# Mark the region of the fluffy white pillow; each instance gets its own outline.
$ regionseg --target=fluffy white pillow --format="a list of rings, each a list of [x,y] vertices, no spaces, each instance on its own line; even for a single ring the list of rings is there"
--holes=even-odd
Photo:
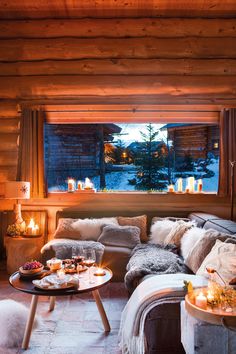
[[[206,230],[201,228],[196,227],[192,227],[192,228],[186,231],[183,236],[181,240],[180,247],[181,255],[183,256],[184,260],[186,259],[189,253],[192,249],[198,240],[205,234]]]
[[[29,311],[27,307],[20,303],[13,300],[8,299],[6,300],[0,300],[0,333],[1,333],[0,340],[0,347],[8,348],[15,347],[19,347],[22,342],[25,328],[28,317]],[[36,317],[34,324],[34,329],[38,324],[38,320]],[[1,348],[0,351],[1,353]]]
[[[201,275],[206,277],[207,275],[206,267],[210,265],[212,267],[219,272],[219,273],[228,284],[232,278],[236,276],[236,244],[228,243],[217,240],[211,251],[206,257],[202,263],[196,274]],[[217,281],[221,282],[219,278],[216,277]]]
[[[150,232],[150,236],[149,243],[159,244],[163,245],[165,244],[165,240],[168,235],[172,229],[175,225],[175,221],[167,220],[169,219],[165,219],[163,220],[159,220],[154,223],[151,227]]]
[[[117,219],[114,217],[109,218],[103,217],[105,218],[93,219],[80,219],[74,223],[74,227],[80,232],[81,238],[83,240],[92,240],[97,241],[98,238],[102,232],[102,226],[111,224],[115,225],[119,225]]]

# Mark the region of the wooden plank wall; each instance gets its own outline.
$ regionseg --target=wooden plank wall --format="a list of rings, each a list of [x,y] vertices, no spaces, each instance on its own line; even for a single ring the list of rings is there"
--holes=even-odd
[[[0,21],[0,97],[6,99],[58,99],[67,98],[80,100],[86,96],[98,97],[119,96],[128,96],[132,100],[133,96],[146,98],[154,96],[155,102],[173,99],[185,98],[187,103],[194,103],[198,100],[207,100],[211,102],[221,102],[227,99],[235,102],[236,72],[236,19],[167,18],[159,19],[152,18],[122,19],[59,19],[4,21]]]
[[[5,103],[0,105],[0,183],[9,180],[16,180],[16,174],[18,151],[19,128],[20,122],[20,115],[17,111],[17,108],[15,104],[9,104]],[[2,194],[1,187],[0,189],[0,195]]]

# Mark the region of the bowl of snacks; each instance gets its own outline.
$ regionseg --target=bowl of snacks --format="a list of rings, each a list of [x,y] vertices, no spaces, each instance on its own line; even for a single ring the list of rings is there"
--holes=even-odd
[[[27,262],[22,266],[19,269],[20,273],[24,275],[34,275],[38,273],[42,272],[42,271],[44,267],[40,262],[36,261],[30,261],[32,262]]]

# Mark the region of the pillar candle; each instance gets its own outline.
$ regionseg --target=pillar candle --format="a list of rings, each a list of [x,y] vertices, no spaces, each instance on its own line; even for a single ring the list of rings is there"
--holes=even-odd
[[[73,179],[69,179],[68,182],[68,192],[74,192],[74,180]]]
[[[202,179],[200,179],[199,178],[197,187],[198,193],[201,193],[202,192],[203,182],[202,184]]]
[[[177,181],[177,192],[182,193],[183,191],[183,182],[182,178],[179,178]]]
[[[203,309],[206,309],[207,307],[207,297],[201,292],[196,296],[195,301],[195,305]]]
[[[195,181],[194,177],[189,177],[188,180],[189,191],[190,193],[194,193],[194,185]]]

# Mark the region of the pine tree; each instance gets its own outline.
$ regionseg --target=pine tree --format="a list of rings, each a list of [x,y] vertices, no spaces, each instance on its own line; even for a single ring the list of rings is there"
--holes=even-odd
[[[142,146],[142,150],[134,161],[137,166],[136,185],[136,189],[149,190],[153,189],[156,190],[163,190],[167,184],[167,180],[168,176],[163,170],[165,163],[163,154],[161,150],[161,146],[158,146],[156,139],[159,133],[156,129],[156,132],[152,124],[148,124],[146,127],[146,132],[140,132],[143,141]]]

